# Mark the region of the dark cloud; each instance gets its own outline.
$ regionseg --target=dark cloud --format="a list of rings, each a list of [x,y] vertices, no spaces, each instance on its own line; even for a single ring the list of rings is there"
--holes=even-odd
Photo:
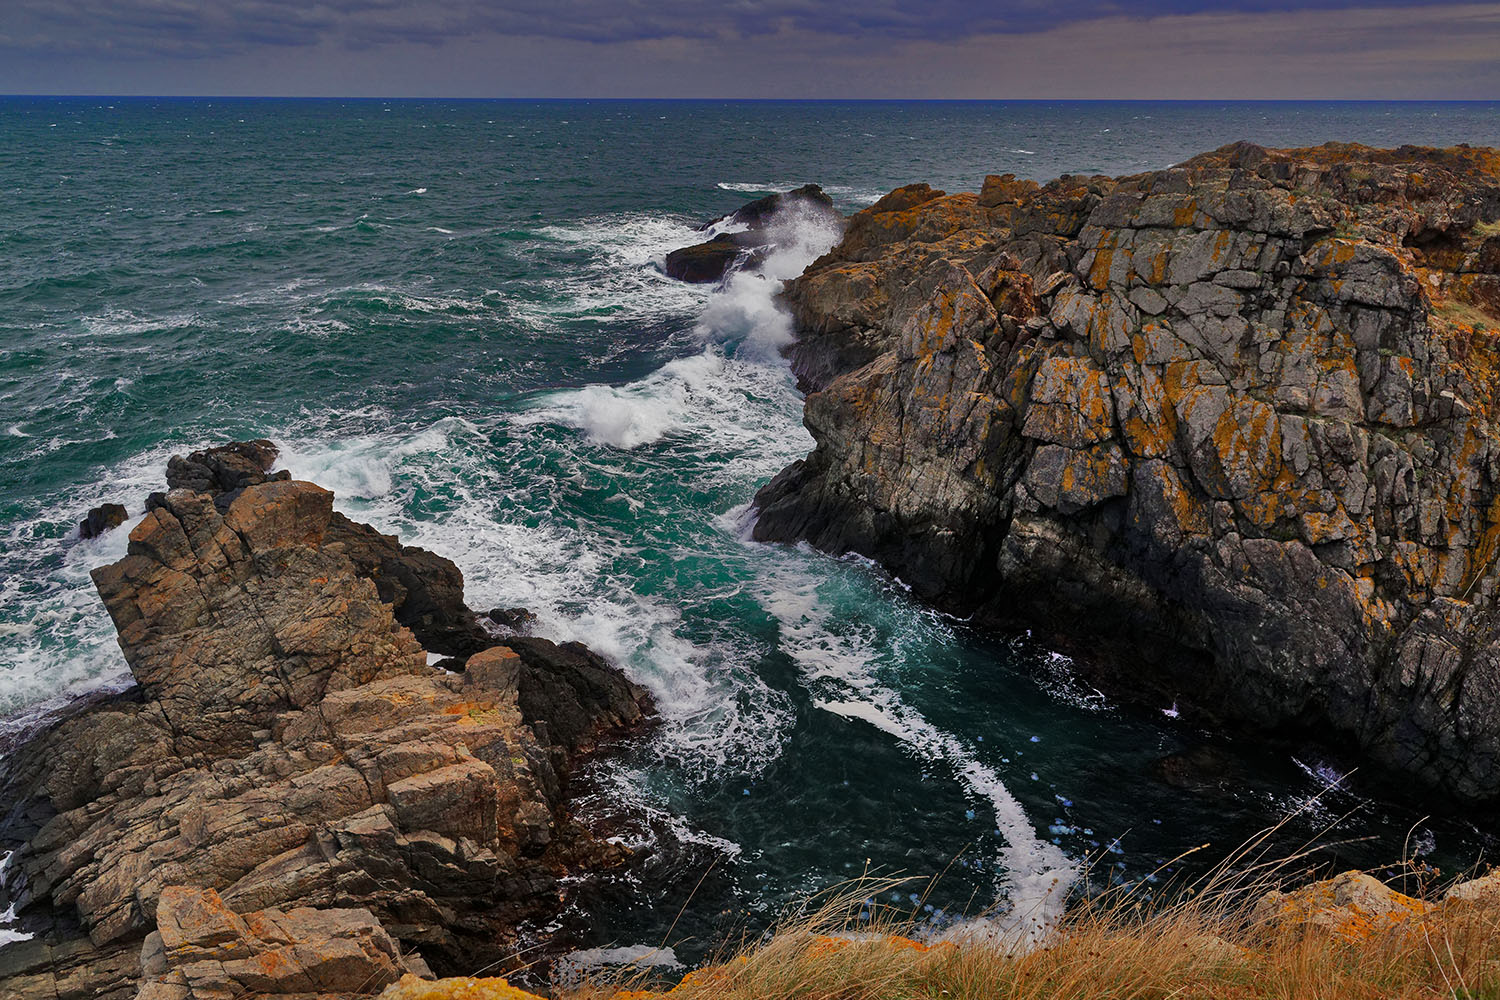
[[[641,42],[675,39],[753,39],[771,35],[806,33],[884,41],[948,41],[986,33],[1021,34],[1110,17],[1147,18],[1196,13],[1213,14],[1349,8],[1417,8],[1429,5],[1398,0],[1224,0],[1154,0],[1132,3],[1121,0],[1015,0],[1004,4],[955,0],[867,0],[839,3],[822,0],[648,0],[272,0],[72,0],[4,0],[0,31],[0,50],[38,55],[132,58],[209,58],[238,54],[264,47],[294,47],[329,44],[357,51],[388,44],[438,44],[486,35],[525,36],[595,43]]]

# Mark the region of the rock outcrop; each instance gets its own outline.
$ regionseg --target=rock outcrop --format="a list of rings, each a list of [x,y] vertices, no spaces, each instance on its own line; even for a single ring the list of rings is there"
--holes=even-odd
[[[1500,153],[1476,148],[1379,150],[1343,145],[1276,151],[1239,143],[1168,169],[1125,178],[1065,177],[1045,185],[991,176],[976,196],[907,186],[851,218],[844,241],[790,284],[784,296],[802,333],[790,356],[809,394],[804,417],[817,448],[761,491],[756,537],[859,552],[880,562],[926,598],[994,629],[1033,629],[1121,691],[1170,700],[1257,731],[1320,739],[1398,774],[1422,793],[1473,804],[1500,805],[1500,442],[1495,438],[1500,357]]]
[[[79,524],[79,534],[82,539],[94,538],[124,523],[128,518],[128,511],[122,504],[108,502],[90,509],[83,520]]]
[[[698,244],[672,251],[665,257],[664,270],[669,277],[691,283],[707,283],[719,281],[732,270],[754,266],[774,247],[776,240],[774,224],[783,213],[797,213],[835,220],[840,219],[830,198],[817,184],[809,184],[791,191],[772,194],[747,204],[729,215],[706,224],[700,229],[713,231],[710,239]]]
[[[407,972],[465,971],[505,959],[523,922],[548,919],[563,905],[560,878],[618,862],[620,849],[589,834],[567,817],[565,781],[575,759],[607,735],[636,729],[650,707],[646,695],[585,647],[532,638],[465,651],[462,673],[429,666],[423,634],[480,645],[454,564],[336,515],[328,490],[264,472],[271,460],[260,453],[254,473],[239,469],[160,494],[131,536],[126,558],[93,573],[138,686],[125,696],[74,714],[0,762],[0,840],[10,856],[0,902],[13,904],[32,940],[0,950],[0,994],[22,997],[135,997],[155,1000],[269,994],[372,995]],[[172,467],[222,469],[212,453]],[[416,633],[400,622],[402,606],[416,622]]]

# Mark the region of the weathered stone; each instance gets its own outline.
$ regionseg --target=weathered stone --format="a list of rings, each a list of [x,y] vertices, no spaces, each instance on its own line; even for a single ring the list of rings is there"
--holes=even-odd
[[[1328,880],[1317,882],[1290,893],[1271,891],[1257,901],[1250,914],[1250,924],[1263,934],[1308,929],[1334,934],[1353,940],[1362,940],[1401,927],[1429,910],[1429,904],[1397,892],[1368,874],[1349,871]]]
[[[1118,690],[1191,706],[1226,723],[1337,742],[1379,766],[1413,776],[1421,793],[1500,807],[1500,443],[1500,296],[1492,227],[1500,217],[1500,153],[1475,148],[1376,150],[1343,144],[1282,152],[1239,143],[1168,170],[1115,179],[1066,177],[1038,187],[997,176],[978,197],[902,187],[849,220],[844,241],[788,285],[784,297],[801,335],[788,354],[808,395],[804,419],[817,447],[760,492],[755,537],[859,552],[886,565],[922,596],[994,630],[1026,629],[1053,642]]]
[[[106,503],[89,510],[85,518],[79,524],[79,537],[85,539],[95,538],[107,531],[124,523],[128,518],[128,512],[123,505],[115,503]]]
[[[431,973],[419,958],[403,958],[399,945],[368,910],[349,908],[299,908],[288,911],[269,909],[242,916],[231,911],[215,891],[170,886],[162,892],[158,907],[159,931],[148,936],[142,948],[141,965],[144,975],[139,998],[206,1000],[249,995],[265,997],[337,998],[375,995],[404,977]]]
[[[520,921],[547,918],[563,904],[559,873],[620,857],[564,818],[565,780],[574,758],[606,734],[638,727],[650,707],[647,696],[585,647],[527,637],[518,651],[491,644],[462,602],[462,580],[453,564],[333,514],[331,494],[311,483],[272,479],[215,495],[181,488],[165,493],[132,533],[126,558],[94,572],[139,689],[84,709],[0,760],[0,843],[14,852],[0,904],[14,904],[23,927],[47,935],[7,972],[10,949],[0,949],[0,993],[21,996],[130,995],[144,973],[148,996],[375,993],[421,959],[401,961],[393,939],[452,970],[502,959]],[[408,608],[426,633],[479,646],[464,674],[432,668],[416,636],[399,622],[393,603]],[[385,600],[377,581],[399,583]]]

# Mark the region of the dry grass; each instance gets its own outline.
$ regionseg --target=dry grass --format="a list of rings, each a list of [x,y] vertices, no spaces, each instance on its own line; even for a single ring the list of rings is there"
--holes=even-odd
[[[1500,326],[1500,321],[1472,304],[1454,298],[1450,298],[1434,304],[1433,312],[1438,316],[1452,323],[1476,330],[1493,330]]]
[[[1410,901],[1410,916],[1349,920],[1331,929],[1271,915],[1259,902],[1305,854],[1271,865],[1255,855],[1267,839],[1247,845],[1201,881],[1171,890],[1173,901],[1149,904],[1130,888],[1113,889],[1076,902],[1062,922],[1037,946],[1016,946],[971,935],[923,945],[909,939],[912,927],[894,919],[857,920],[866,900],[892,887],[892,882],[861,878],[831,894],[816,910],[795,915],[774,935],[687,977],[670,992],[670,1000],[1134,1000],[1390,1000],[1394,998],[1447,998],[1500,1000],[1500,905]],[[570,994],[569,1000],[638,1000],[658,996],[643,975],[587,986]]]
[[[1488,238],[1496,236],[1500,236],[1500,221],[1479,222],[1475,227],[1473,231],[1476,236],[1483,238]]]

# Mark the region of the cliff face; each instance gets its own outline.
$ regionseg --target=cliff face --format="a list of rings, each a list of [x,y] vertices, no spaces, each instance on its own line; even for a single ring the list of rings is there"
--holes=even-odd
[[[559,878],[618,860],[619,850],[590,836],[566,818],[564,781],[574,758],[603,734],[641,724],[648,698],[586,648],[531,638],[488,642],[454,674],[428,665],[424,643],[462,645],[485,633],[462,603],[462,577],[452,563],[334,514],[331,494],[313,484],[260,474],[264,456],[245,477],[203,479],[152,498],[153,508],[132,533],[126,558],[93,574],[139,687],[132,695],[77,713],[0,763],[0,840],[12,851],[3,891],[35,938],[0,951],[0,989],[6,996],[97,997],[156,997],[374,993],[409,970],[477,968],[507,956],[521,922],[549,918],[562,906]],[[410,610],[415,632],[397,619]]]
[[[1500,153],[1475,148],[1378,150],[1340,145],[1280,152],[1239,143],[1170,169],[1120,179],[1065,177],[1044,186],[991,176],[977,196],[903,187],[851,219],[846,239],[786,290],[801,336],[791,360],[808,390],[805,420],[818,445],[759,494],[756,536],[872,556],[928,599],[992,627],[1034,629],[1122,687],[1142,688],[1250,726],[1318,737],[1408,776],[1443,797],[1494,804],[1500,801],[1500,620],[1496,614],[1500,513],[1500,442],[1495,439],[1500,352]]]

